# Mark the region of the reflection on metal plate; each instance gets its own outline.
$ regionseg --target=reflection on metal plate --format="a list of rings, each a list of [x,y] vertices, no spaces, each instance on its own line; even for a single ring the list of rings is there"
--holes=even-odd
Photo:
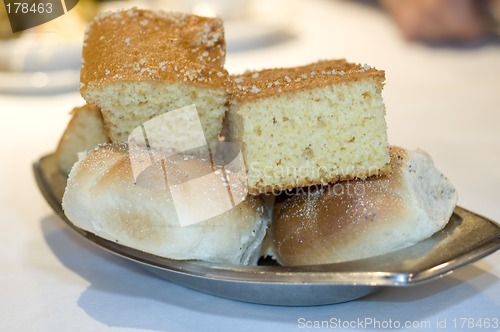
[[[198,261],[179,261],[153,255],[106,240],[76,227],[65,216],[61,207],[61,200],[64,190],[66,179],[58,169],[54,155],[47,155],[34,164],[34,171],[37,182],[42,193],[55,212],[71,227],[91,242],[109,251],[138,263],[162,278],[209,294],[246,302],[276,305],[299,306],[330,304],[348,301],[360,298],[376,291],[382,287],[409,286],[433,280],[484,257],[500,249],[500,227],[491,221],[459,207],[457,207],[447,226],[430,238],[410,247],[391,253],[366,259],[332,264],[290,267],[271,265],[247,266],[231,266]]]

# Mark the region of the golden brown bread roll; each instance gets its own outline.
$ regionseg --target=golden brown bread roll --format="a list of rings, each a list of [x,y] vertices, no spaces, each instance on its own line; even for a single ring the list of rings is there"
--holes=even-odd
[[[390,152],[392,172],[389,176],[337,183],[314,191],[306,191],[286,199],[275,215],[271,231],[271,247],[267,250],[281,265],[305,265],[331,263],[359,259],[386,253],[410,246],[430,236],[445,226],[453,211],[457,201],[457,194],[453,186],[443,174],[436,169],[429,155],[421,151],[408,151],[401,148],[392,147]]]
[[[164,167],[149,167],[134,180],[127,144],[110,144],[99,146],[76,163],[70,173],[63,199],[63,209],[69,220],[78,227],[105,238],[139,250],[174,259],[185,260],[199,260],[235,264],[256,264],[260,256],[261,243],[265,235],[269,219],[264,210],[264,203],[258,198],[250,196],[230,210],[201,222],[185,226],[180,224],[178,211],[173,203],[173,196],[167,188],[164,173],[166,167],[176,180],[188,175],[184,167],[197,177],[196,172],[211,164],[202,160],[182,159],[183,169],[178,169],[166,163]],[[191,210],[203,210],[209,208],[199,201],[192,201]],[[194,189],[202,191],[213,191],[213,184],[206,184],[211,188],[203,188],[203,184]],[[211,193],[214,202],[223,191]],[[181,193],[188,196],[193,188],[187,187]],[[146,153],[142,157],[149,158]]]

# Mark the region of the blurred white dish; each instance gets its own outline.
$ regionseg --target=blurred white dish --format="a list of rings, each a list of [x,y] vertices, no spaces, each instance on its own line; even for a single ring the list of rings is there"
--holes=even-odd
[[[64,70],[69,69],[79,69],[81,64],[81,55],[82,43],[80,40],[76,41],[71,41],[59,40],[56,35],[52,33],[34,34],[27,33],[20,38],[7,40],[0,42],[0,71],[7,72],[28,72],[43,71],[43,72]]]
[[[69,91],[78,91],[79,87],[79,69],[69,69],[65,70],[44,72],[0,72],[0,93],[19,94],[48,94]]]
[[[54,33],[27,33],[20,38],[2,41],[0,43],[0,92],[26,94],[52,93],[73,90],[77,91],[79,83],[79,72],[81,64],[81,41],[71,41],[59,39]]]
[[[230,52],[235,52],[258,48],[266,47],[278,44],[289,40],[294,37],[293,33],[288,29],[277,24],[268,24],[257,21],[245,20],[230,20],[225,23],[225,34],[227,49]]]

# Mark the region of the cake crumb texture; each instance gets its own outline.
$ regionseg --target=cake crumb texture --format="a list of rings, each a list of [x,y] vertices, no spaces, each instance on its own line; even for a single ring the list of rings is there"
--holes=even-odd
[[[107,133],[113,143],[126,141],[130,132],[142,123],[166,112],[192,104],[196,105],[208,141],[217,140],[222,124],[222,119],[227,109],[227,90],[230,83],[228,72],[223,68],[226,51],[222,21],[217,18],[209,18],[173,12],[154,11],[132,8],[132,9],[100,14],[88,26],[84,40],[80,91],[86,102],[101,108]]]
[[[386,174],[391,170],[385,118],[385,108],[381,94],[385,73],[365,65],[350,64],[343,60],[318,61],[304,67],[272,69],[244,73],[233,77],[235,84],[231,106],[226,121],[226,132],[229,140],[240,144],[247,169],[249,191],[253,194],[279,191],[293,188]]]

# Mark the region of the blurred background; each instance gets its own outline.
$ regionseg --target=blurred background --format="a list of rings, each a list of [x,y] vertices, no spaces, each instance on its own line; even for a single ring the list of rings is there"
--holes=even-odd
[[[356,1],[336,0],[236,0],[146,0],[112,1],[80,0],[76,6],[65,14],[44,24],[13,34],[7,14],[7,7],[0,7],[0,57],[1,91],[20,92],[42,90],[46,92],[68,88],[74,80],[66,70],[79,69],[81,46],[86,23],[100,12],[133,7],[181,11],[206,16],[218,16],[224,18],[228,51],[228,67],[230,71],[261,67],[297,65],[320,58],[345,57],[352,61],[378,63],[386,69],[390,62],[383,59],[398,57],[386,54],[387,47],[392,47],[400,43],[413,46],[419,45],[428,48],[446,48],[450,50],[477,49],[498,43],[500,32],[500,0],[360,0]],[[262,60],[246,62],[241,60],[244,52],[249,59],[263,55]]]

